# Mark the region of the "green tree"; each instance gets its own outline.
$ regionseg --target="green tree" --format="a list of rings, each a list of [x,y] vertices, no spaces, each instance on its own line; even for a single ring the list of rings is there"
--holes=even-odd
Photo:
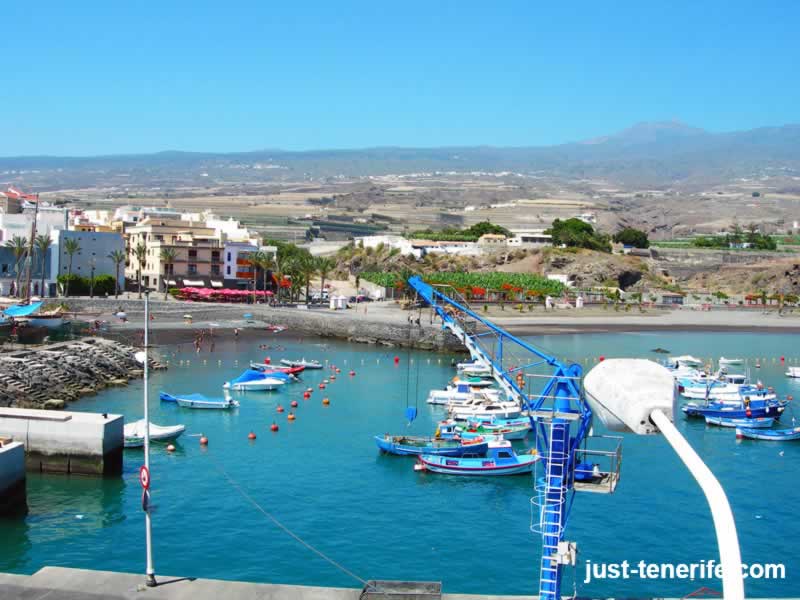
[[[553,244],[557,246],[563,245],[569,247],[578,247],[610,253],[611,249],[608,236],[595,232],[593,226],[577,218],[571,218],[563,221],[559,219],[554,220],[550,229],[546,230],[547,234],[551,235]]]
[[[336,267],[336,263],[332,259],[324,257],[318,257],[316,260],[316,273],[321,277],[320,290],[320,299],[321,301],[324,290],[325,282],[329,275],[334,269]]]
[[[177,253],[175,249],[171,247],[163,247],[160,252],[160,260],[162,263],[164,268],[164,272],[162,276],[162,280],[164,288],[164,300],[167,300],[169,287],[167,283],[167,277],[173,275],[174,271],[174,264],[177,257]]]
[[[476,238],[476,239],[486,234],[503,235],[507,237],[512,237],[511,232],[505,228],[487,221],[483,221],[475,224],[466,230],[465,233]]]
[[[264,277],[264,286],[266,279],[266,273],[270,263],[271,263],[271,259],[268,254],[260,250],[258,250],[249,254],[248,259],[253,269],[253,303],[255,304],[257,300],[257,284],[258,272],[260,268]]]
[[[613,237],[614,242],[637,248],[648,248],[650,244],[647,233],[643,231],[630,227],[626,227],[615,234]]]
[[[11,239],[6,241],[6,247],[10,248],[14,256],[16,277],[15,292],[15,297],[21,297],[20,292],[20,279],[22,271],[22,265],[27,257],[28,251],[28,242],[27,238],[15,235]]]
[[[52,243],[50,236],[43,234],[35,236],[34,243],[38,255],[40,267],[40,292],[41,296],[45,295],[44,289],[45,281],[45,269],[46,255],[49,248],[51,247]]]
[[[116,275],[115,280],[115,284],[114,288],[115,298],[118,298],[120,289],[119,282],[120,270],[121,266],[126,260],[126,253],[122,250],[115,250],[108,254],[108,258],[114,262]]]
[[[298,262],[298,271],[301,277],[303,285],[305,286],[305,302],[307,306],[310,302],[310,287],[311,281],[316,272],[316,262],[310,254],[307,256],[302,256]]]
[[[138,298],[142,299],[142,268],[146,261],[147,249],[144,243],[140,243],[134,248],[134,253],[137,263],[137,278]]]
[[[72,268],[74,255],[81,250],[79,239],[75,238],[67,238],[64,242],[64,251],[68,256],[68,277],[65,286],[65,290],[64,292],[65,296],[69,296],[70,281],[72,277]]]

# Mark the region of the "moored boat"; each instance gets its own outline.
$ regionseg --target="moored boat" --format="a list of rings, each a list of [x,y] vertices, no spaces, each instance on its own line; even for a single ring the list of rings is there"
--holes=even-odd
[[[476,437],[499,436],[507,440],[520,440],[525,438],[530,430],[530,426],[529,422],[522,422],[518,424],[506,426],[492,424],[491,419],[487,421],[469,421],[465,424],[457,422],[453,420],[446,420],[439,423],[435,436],[447,439],[471,439]]]
[[[381,452],[398,455],[431,455],[455,457],[460,457],[465,455],[482,456],[486,454],[488,447],[487,441],[480,437],[461,440],[416,436],[394,436],[387,434],[383,436],[375,436],[375,441]]]
[[[495,417],[506,419],[521,417],[522,411],[518,403],[513,401],[493,401],[489,402],[481,401],[477,401],[467,405],[455,406],[449,409],[451,419],[466,421],[477,419],[483,419]]]
[[[743,428],[736,428],[736,437],[756,440],[773,441],[791,441],[800,440],[800,427],[796,427],[785,429],[761,429]]]
[[[145,423],[145,419],[140,420],[124,425],[124,447],[129,448],[144,447]],[[173,426],[161,426],[151,423],[149,425],[149,437],[151,442],[158,442],[174,440],[180,436],[185,430],[185,426],[181,424]]]
[[[298,360],[281,359],[280,362],[282,364],[291,367],[297,367],[301,366],[307,369],[322,369],[323,365],[319,361],[313,360],[308,360],[304,359]]]
[[[211,398],[201,399],[177,398],[177,404],[183,408],[198,409],[208,409],[225,410],[238,407],[240,403],[228,397],[224,398]]]
[[[743,363],[743,359],[739,358],[728,358],[721,356],[718,361],[720,365],[739,365]]]
[[[279,366],[251,361],[250,364],[250,368],[259,371],[269,373],[284,373],[290,375],[296,375],[304,371],[306,367],[302,366],[290,367],[277,365]]]
[[[490,476],[513,475],[531,473],[535,464],[539,459],[538,454],[527,454],[517,455],[513,450],[509,441],[505,440],[495,440],[488,443],[487,455],[483,458],[461,457],[452,457],[429,455],[420,455],[414,470],[455,475],[482,476]]]
[[[705,419],[706,424],[732,428],[736,427],[757,428],[771,428],[775,421],[774,417],[742,418],[736,418],[714,417],[706,416]]]
[[[800,378],[800,367],[788,367],[786,373],[784,374],[788,377],[793,378]]]
[[[453,385],[457,386],[463,384],[473,387],[489,387],[495,384],[492,379],[485,379],[481,377],[471,377],[464,375],[455,377],[452,381]]]
[[[284,385],[288,382],[288,375],[281,373],[263,373],[257,370],[249,369],[236,378],[224,384],[222,388],[239,391],[269,391],[277,389]]]
[[[428,404],[452,406],[465,403],[477,396],[482,397],[488,400],[499,400],[500,390],[485,388],[475,388],[471,387],[467,384],[461,384],[456,386],[449,386],[443,390],[431,390],[427,399]]]
[[[710,402],[706,404],[688,403],[682,406],[681,410],[689,417],[717,417],[742,419],[768,417],[779,418],[785,409],[787,401],[783,400],[756,400],[750,402],[748,407],[744,402],[734,403]]]

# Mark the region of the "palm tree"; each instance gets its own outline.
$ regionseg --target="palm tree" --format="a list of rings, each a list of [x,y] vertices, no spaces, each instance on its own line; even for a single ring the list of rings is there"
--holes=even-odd
[[[317,268],[316,262],[312,256],[309,254],[301,256],[298,266],[298,269],[302,277],[302,280],[305,286],[305,302],[307,306],[310,301],[310,288],[311,280],[316,272]]]
[[[72,272],[73,258],[76,253],[80,251],[80,241],[76,238],[67,238],[64,243],[64,252],[69,256],[68,267],[68,273],[64,296],[69,296],[69,288]]]
[[[253,299],[253,304],[256,304],[257,298],[257,281],[258,271],[261,267],[266,257],[265,253],[259,250],[249,253],[247,259],[252,268]]]
[[[321,279],[320,290],[320,297],[321,301],[324,293],[325,281],[328,276],[336,267],[336,262],[330,258],[320,257],[316,259],[316,271],[319,275]]]
[[[162,278],[164,287],[164,300],[166,301],[168,297],[168,292],[167,275],[171,275],[173,270],[173,265],[177,256],[177,253],[175,249],[170,247],[163,247],[160,252],[160,259],[164,266],[164,274]]]
[[[52,243],[50,236],[43,234],[35,236],[34,244],[39,256],[40,266],[40,275],[41,279],[40,286],[40,295],[44,297],[45,266],[46,254]]]
[[[5,243],[6,247],[11,248],[15,259],[16,282],[15,287],[15,296],[19,297],[20,291],[21,264],[27,256],[28,248],[28,240],[24,237],[15,235]]]
[[[108,256],[115,264],[116,273],[115,284],[115,298],[118,298],[119,292],[119,282],[120,266],[124,263],[126,259],[126,255],[124,251],[120,250],[113,250]]]
[[[135,247],[134,252],[137,262],[137,278],[138,298],[142,299],[142,267],[146,260],[147,249],[144,243],[140,243]]]

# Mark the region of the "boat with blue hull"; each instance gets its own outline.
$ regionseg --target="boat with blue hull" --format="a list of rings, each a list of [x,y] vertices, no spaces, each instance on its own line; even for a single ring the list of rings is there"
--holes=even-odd
[[[796,427],[785,429],[755,429],[742,427],[736,429],[736,437],[740,439],[747,439],[769,441],[793,441],[800,440],[800,427]]]
[[[277,389],[289,382],[289,376],[284,373],[263,373],[257,370],[249,369],[236,378],[223,384],[224,389],[228,389],[240,391],[268,391]]]
[[[754,428],[771,428],[775,421],[775,418],[771,417],[749,418],[736,418],[714,417],[707,417],[704,418],[707,425],[713,425],[723,427],[728,427],[733,428],[737,427]]]
[[[415,470],[420,471],[428,471],[443,474],[469,476],[496,476],[530,474],[539,458],[538,454],[527,454],[517,455],[507,440],[496,440],[489,442],[486,457],[481,458],[465,457],[451,457],[426,454],[419,457]]]
[[[381,452],[390,454],[408,456],[432,455],[436,456],[459,457],[467,455],[478,457],[487,454],[488,444],[482,437],[459,440],[430,437],[404,436],[393,436],[388,434],[383,436],[375,436],[375,441]]]
[[[493,424],[491,419],[488,420],[484,422],[478,421],[469,421],[465,423],[449,420],[441,421],[437,427],[435,437],[447,439],[471,439],[483,436],[500,436],[507,440],[523,440],[531,429],[529,421],[521,421],[516,424],[507,426]]]
[[[748,409],[744,403],[733,404],[729,403],[711,402],[704,404],[688,403],[680,408],[688,417],[702,418],[707,417],[717,417],[741,419],[769,417],[779,418],[785,409],[787,401],[783,400],[751,400]]]

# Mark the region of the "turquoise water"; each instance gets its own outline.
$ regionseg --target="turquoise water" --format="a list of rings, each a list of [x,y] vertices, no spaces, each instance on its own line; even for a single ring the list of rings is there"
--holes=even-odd
[[[371,436],[388,432],[430,434],[441,413],[423,402],[429,388],[443,386],[453,375],[450,355],[389,350],[345,343],[301,341],[284,333],[262,341],[285,344],[286,350],[260,350],[257,342],[242,340],[218,343],[213,354],[196,354],[187,346],[161,349],[171,370],[154,374],[151,381],[151,420],[160,424],[185,423],[188,429],[173,455],[156,445],[152,453],[155,555],[157,574],[315,585],[358,586],[358,582],[310,552],[257,511],[224,479],[223,471],[293,532],[363,578],[441,580],[450,592],[530,594],[537,590],[540,539],[529,532],[531,480],[526,477],[471,479],[413,472],[413,459],[379,455]],[[707,506],[696,484],[662,438],[625,436],[621,484],[614,495],[578,494],[566,536],[579,544],[578,593],[584,596],[682,596],[704,585],[720,589],[718,582],[618,580],[583,584],[584,562],[695,562],[716,557],[715,540]],[[47,564],[138,572],[144,569],[144,523],[137,473],[143,453],[126,450],[123,478],[110,480],[30,474],[28,480],[30,513],[23,519],[0,521],[0,570],[30,573]],[[721,480],[735,512],[745,562],[784,562],[786,581],[747,581],[747,593],[754,596],[797,596],[800,562],[795,541],[799,536],[797,475],[800,444],[737,443],[732,432],[679,419],[679,427]],[[785,378],[777,356],[786,355],[789,364],[798,364],[795,336],[771,334],[683,333],[547,335],[531,340],[563,358],[570,357],[590,368],[597,355],[661,358],[649,350],[658,346],[702,357],[738,356],[763,359],[763,367],[753,373],[780,391],[800,397],[800,385]],[[268,353],[274,360],[288,356],[327,359],[342,367],[343,373],[323,393],[316,388],[326,372],[308,372],[286,392],[240,394],[241,407],[233,412],[193,411],[158,402],[157,390],[221,395],[221,383]],[[123,413],[127,419],[141,418],[142,381],[76,402],[74,409]],[[407,398],[419,397],[420,416],[409,428],[403,419]],[[292,398],[300,402],[293,424],[274,410],[278,402],[288,409]],[[210,444],[204,450],[190,434],[207,434]],[[311,400],[302,401],[302,389],[314,387]],[[281,426],[278,434],[268,431],[273,420]],[[322,396],[330,397],[331,406],[323,407]],[[393,366],[393,355],[401,356],[400,366]],[[564,593],[573,591],[570,575]]]

